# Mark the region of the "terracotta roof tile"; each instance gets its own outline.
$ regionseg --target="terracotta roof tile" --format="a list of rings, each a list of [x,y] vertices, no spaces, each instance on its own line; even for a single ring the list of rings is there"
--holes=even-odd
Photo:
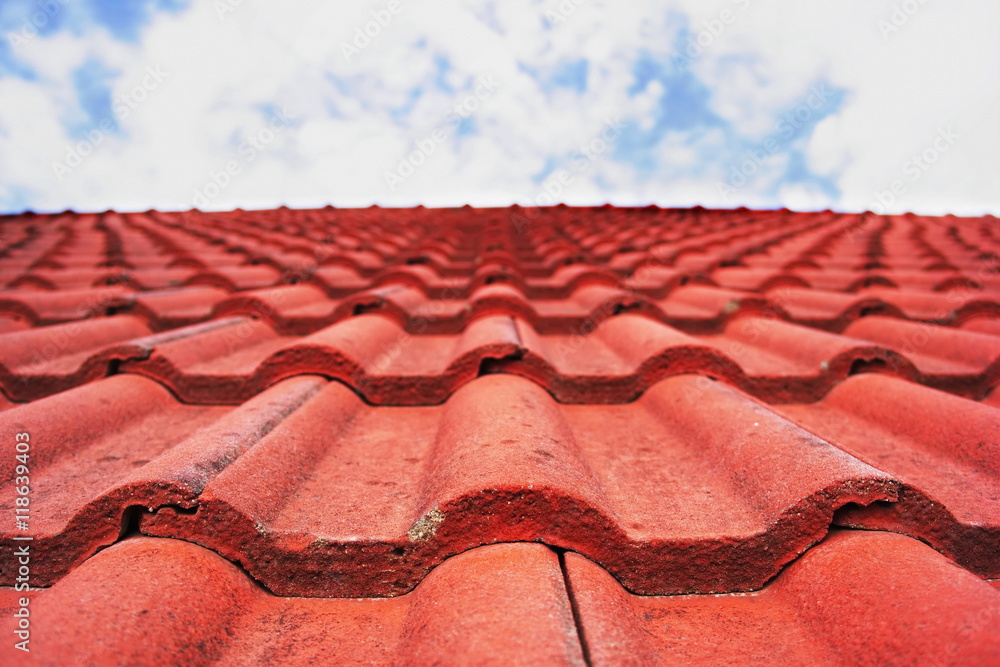
[[[282,336],[263,320],[236,316],[214,321],[214,327],[178,331],[176,339],[156,346],[149,355],[125,362],[122,369],[160,379],[188,401],[241,402],[281,378],[303,373],[320,374],[343,381],[378,404],[440,403],[457,388],[480,374],[509,371],[538,381],[563,403],[630,402],[661,378],[695,371],[725,379],[759,397],[780,402],[817,400],[841,379],[858,370],[876,369],[974,398],[982,398],[1000,380],[1000,344],[995,337],[975,332],[874,316],[857,319],[841,335],[758,315],[731,320],[721,334],[690,335],[646,317],[625,312],[575,333],[543,335],[519,317],[488,313],[473,319],[458,334],[410,334],[395,316],[358,313],[306,336]]]
[[[837,518],[841,524],[906,532],[928,542],[963,565],[986,577],[1000,578],[1000,456],[1000,411],[885,375],[868,374],[849,378],[834,388],[824,400],[816,404],[777,406],[777,410],[848,452],[902,481],[898,503],[845,508]]]
[[[588,650],[594,664],[651,663],[666,661],[688,664],[825,664],[873,665],[893,662],[918,664],[930,659],[956,664],[989,664],[1000,650],[1000,637],[993,626],[1000,611],[1000,593],[975,576],[958,570],[946,559],[913,539],[883,533],[839,532],[804,555],[761,592],[747,595],[644,597],[627,594],[605,571],[575,553],[566,555],[568,577]]]
[[[148,335],[150,330],[141,319],[129,316],[115,316],[106,318],[85,320],[0,334],[0,385],[9,398],[20,401],[30,400],[61,391],[107,375],[111,363],[130,358],[149,355],[149,348],[136,344],[135,339]]]
[[[1000,238],[995,219],[747,210],[572,208],[357,209],[23,215],[0,218],[0,424],[4,433],[30,431],[32,583],[53,588],[31,594],[36,656],[48,661],[164,663],[430,663],[442,659],[486,663],[755,662],[879,664],[924,660],[984,665],[995,654],[1000,542],[1000,411]],[[0,460],[0,514],[15,514],[15,459]],[[0,552],[8,554],[25,534],[0,521]],[[0,587],[6,635],[19,596]],[[14,563],[0,557],[0,586],[15,582]],[[99,642],[94,633],[110,624],[120,632]]]
[[[678,378],[654,387],[638,403],[620,407],[559,407],[543,390],[525,380],[496,376],[478,380],[460,390],[441,408],[369,408],[339,384],[332,384],[209,484],[200,498],[195,516],[166,510],[142,519],[145,533],[190,538],[242,562],[271,589],[286,595],[391,595],[407,590],[444,556],[494,541],[536,540],[581,551],[613,571],[630,589],[650,593],[747,589],[761,585],[782,563],[823,534],[835,506],[894,497],[895,482],[801,431],[720,385],[699,387],[694,378]],[[752,469],[731,479],[713,474],[717,466]],[[728,439],[747,429],[759,430],[760,436],[736,445]],[[719,410],[729,411],[731,423],[722,426],[712,419]],[[780,492],[764,480],[773,471],[780,471]],[[698,440],[710,449],[692,453],[685,443]],[[410,437],[400,443],[392,425],[402,425]],[[268,481],[267,497],[249,480]],[[612,437],[601,428],[608,422],[620,425]],[[799,450],[805,440],[814,445],[804,457]],[[677,424],[665,417],[680,413],[687,416]],[[295,441],[297,456],[281,455]],[[248,553],[269,555],[251,564]],[[330,431],[339,445],[330,450]]]
[[[296,378],[271,388],[235,410],[216,406],[187,406],[179,403],[161,385],[137,375],[119,375],[0,413],[0,423],[9,431],[19,424],[31,425],[33,437],[48,440],[51,446],[32,456],[33,481],[37,490],[32,499],[37,518],[33,523],[33,548],[37,558],[32,580],[43,586],[63,575],[97,549],[117,540],[129,508],[156,508],[167,505],[190,509],[207,482],[320,387],[320,379]],[[12,512],[15,505],[15,486],[7,485],[0,492],[0,508]],[[9,529],[1,533],[0,541],[12,549],[18,534]],[[12,479],[16,462],[13,457],[1,464],[6,479]],[[6,562],[0,569],[7,586],[14,581]]]
[[[486,547],[457,556],[432,573],[413,593],[397,599],[310,599],[273,597],[254,585],[238,568],[211,552],[185,542],[140,537],[123,541],[89,560],[49,591],[37,593],[31,609],[37,627],[60,628],[60,632],[37,633],[31,657],[43,661],[61,662],[68,655],[81,662],[100,664],[215,663],[224,665],[345,663],[394,664],[403,656],[409,663],[433,663],[448,655],[484,665],[585,664],[557,555],[543,545],[505,544]],[[116,632],[103,642],[92,639],[105,631],[114,617]],[[0,656],[18,660],[10,642],[3,643]],[[121,588],[110,588],[106,583],[113,578]],[[4,614],[4,626],[10,625],[9,614]],[[79,615],[81,604],[88,613]]]
[[[0,313],[20,317],[31,322],[34,327],[68,322],[103,314],[108,304],[128,293],[126,288],[119,285],[73,290],[45,291],[29,290],[10,290],[0,291]]]
[[[320,380],[299,378],[281,382],[240,407],[202,409],[177,403],[158,383],[124,374],[2,414],[0,423],[44,423],[49,427],[36,434],[50,443],[50,459],[35,463],[45,492],[34,500],[44,519],[35,546],[47,555],[35,575],[52,582],[83,556],[114,539],[128,507],[146,508],[141,520],[145,533],[193,539],[242,562],[274,591],[294,595],[392,595],[409,589],[443,556],[495,541],[538,540],[581,551],[615,572],[630,589],[651,593],[750,589],[760,585],[786,561],[821,536],[838,506],[896,498],[896,481],[825,443],[721,384],[687,375],[657,383],[635,403],[621,406],[559,406],[544,390],[527,380],[500,375],[476,379],[438,407],[374,408],[337,382],[318,392]],[[78,417],[94,413],[113,396],[123,396],[103,424]],[[245,554],[267,552],[269,565],[261,569]],[[60,483],[68,469],[78,470],[69,489]],[[717,475],[719,467],[741,471],[732,479]],[[331,580],[316,580],[314,572],[341,572]],[[425,535],[413,533],[429,516],[433,519]],[[704,554],[715,554],[716,566],[705,566]],[[404,442],[395,437],[399,426],[410,435]],[[486,524],[462,517],[492,516]],[[723,557],[736,544],[742,556]],[[13,507],[13,488],[2,505]],[[618,424],[612,436],[603,425]]]
[[[976,577],[955,569],[946,559],[913,539],[882,533],[838,532],[795,562],[759,593],[726,595],[650,597],[628,595],[605,570],[572,552],[561,555],[538,544],[500,544],[469,551],[446,561],[409,594],[393,599],[312,599],[275,597],[255,586],[237,567],[209,551],[182,541],[134,537],[101,552],[49,590],[32,593],[32,617],[39,627],[59,628],[33,639],[33,658],[60,663],[68,654],[82,662],[266,664],[437,662],[445,658],[480,664],[598,664],[681,662],[688,664],[881,664],[887,659],[920,663],[930,657],[961,664],[988,664],[1000,648],[993,624],[1000,611],[1000,592]],[[0,655],[15,661],[14,649],[6,642]],[[9,632],[12,620],[4,613],[3,628]],[[110,625],[117,631],[97,642]],[[120,589],[108,587],[108,580],[118,581]]]

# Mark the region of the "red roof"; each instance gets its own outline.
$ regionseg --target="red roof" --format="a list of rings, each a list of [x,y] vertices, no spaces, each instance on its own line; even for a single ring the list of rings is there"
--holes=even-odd
[[[30,583],[38,592],[0,589],[0,656],[23,657],[13,646],[19,607],[30,608],[32,654],[55,663],[575,663],[988,663],[1000,654],[1000,325],[1000,227],[995,219],[773,212],[555,207],[551,209],[393,209],[8,216],[0,222],[0,417],[6,453],[0,464],[0,586],[18,582],[17,550],[30,545]],[[30,494],[19,491],[15,438],[30,433]],[[29,528],[17,528],[19,496],[30,497]]]

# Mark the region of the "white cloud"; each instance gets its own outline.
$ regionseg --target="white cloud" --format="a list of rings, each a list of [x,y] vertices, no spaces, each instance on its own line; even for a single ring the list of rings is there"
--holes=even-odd
[[[614,3],[586,0],[560,22],[545,17],[567,2],[526,0],[489,3],[399,1],[399,13],[388,12],[388,0],[344,4],[299,0],[282,3],[243,3],[220,19],[210,3],[196,3],[189,11],[157,15],[135,44],[116,41],[102,28],[40,36],[14,52],[37,79],[0,78],[0,206],[23,200],[38,210],[184,208],[228,161],[237,160],[240,170],[209,204],[213,208],[289,205],[503,204],[536,196],[545,164],[561,165],[611,117],[625,118],[633,134],[575,178],[563,195],[567,202],[676,205],[869,208],[874,192],[903,177],[907,159],[931,145],[940,126],[954,126],[961,138],[916,180],[909,180],[897,207],[932,213],[1000,213],[1000,45],[995,38],[1000,6],[989,0],[926,3],[897,30],[884,37],[876,22],[891,15],[893,2],[810,2],[737,0]],[[161,67],[169,76],[76,168],[59,182],[51,169],[78,140],[68,136],[68,124],[86,117],[73,85],[74,70],[90,59],[115,72],[111,95],[121,95],[141,81],[148,66]],[[801,104],[818,81],[846,94],[816,114],[817,126],[782,146],[737,193],[723,199],[717,186],[750,149],[774,134],[779,115]],[[719,121],[695,126],[670,126],[670,120],[686,112],[681,80],[652,78],[635,97],[629,94],[642,57],[671,76],[683,16],[695,38],[706,29],[711,35],[689,70],[708,93],[707,108]],[[383,176],[444,121],[455,103],[471,93],[479,76],[494,76],[502,86],[470,115],[475,134],[448,137],[404,184],[391,192]],[[285,107],[295,118],[249,161],[235,147],[267,126],[271,113]],[[588,63],[586,90],[554,86],[552,76],[583,57]],[[342,48],[367,28],[376,34],[348,60]],[[799,150],[810,173],[790,179],[791,150]],[[826,177],[841,194],[831,202],[817,178]]]
[[[832,204],[827,196],[818,188],[800,184],[784,185],[779,192],[779,197],[786,207],[792,210],[823,210]]]

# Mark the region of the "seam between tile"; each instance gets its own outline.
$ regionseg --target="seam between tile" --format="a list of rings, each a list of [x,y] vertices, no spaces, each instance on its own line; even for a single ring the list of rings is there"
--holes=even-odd
[[[591,655],[577,601],[568,571],[565,556],[566,550],[553,547],[548,547],[556,552],[558,557],[560,569],[562,574],[563,581],[577,633],[578,640],[581,648],[585,664],[589,667],[593,665]]]

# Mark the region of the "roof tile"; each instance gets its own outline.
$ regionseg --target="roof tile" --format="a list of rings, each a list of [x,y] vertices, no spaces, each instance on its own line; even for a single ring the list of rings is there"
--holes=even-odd
[[[148,508],[140,519],[144,533],[194,540],[242,563],[272,590],[286,595],[391,596],[408,590],[447,555],[497,541],[540,541],[580,551],[609,568],[632,590],[650,593],[730,591],[754,589],[826,531],[838,506],[896,499],[895,480],[808,433],[731,389],[703,378],[680,376],[656,384],[635,403],[619,406],[560,406],[543,389],[526,380],[498,374],[473,381],[437,408],[371,408],[338,382],[325,387],[306,377],[281,382],[235,410],[216,408],[202,411],[175,403],[156,383],[122,375],[2,414],[0,422],[47,422],[51,429],[38,434],[63,454],[42,472],[47,493],[34,501],[46,517],[36,544],[47,554],[36,575],[50,581],[112,537],[128,507]],[[113,430],[73,418],[123,393]],[[57,493],[68,466],[81,470],[68,489]],[[184,427],[161,431],[166,424],[183,420]],[[403,441],[395,435],[402,424],[409,436]],[[7,487],[7,504],[12,508],[14,488]]]
[[[625,593],[609,574],[577,554],[566,554],[568,577],[591,660],[596,664],[677,662],[687,664],[809,664],[877,665],[886,662],[921,663],[931,657],[955,664],[989,664],[1000,651],[1000,637],[993,628],[1000,611],[1000,592],[971,574],[959,571],[946,559],[915,540],[885,533],[842,532],[834,534],[783,571],[774,582],[758,593],[715,596],[641,597]]]
[[[837,516],[839,524],[900,531],[918,537],[982,576],[1000,579],[1000,454],[1000,410],[887,376],[869,374],[848,378],[817,404],[780,406],[776,409],[839,447],[903,482],[898,503],[846,508]]]
[[[49,591],[38,592],[31,606],[33,623],[50,630],[32,639],[32,659],[60,663],[69,655],[83,663],[174,664],[210,662],[223,665],[347,663],[394,664],[403,655],[411,663],[429,663],[449,656],[484,665],[584,664],[557,555],[542,545],[506,544],[487,547],[458,556],[433,572],[411,595],[396,599],[310,599],[273,597],[256,586],[237,567],[209,551],[181,541],[139,537],[126,540],[96,555]],[[0,652],[8,661],[17,659],[10,642],[3,643]],[[118,629],[104,641],[94,641],[111,624]],[[4,614],[3,626],[10,626],[10,614]]]
[[[999,561],[1000,247],[996,219],[739,210],[578,208],[355,209],[26,215],[0,217],[0,425],[5,432],[30,431],[32,583],[53,588],[31,593],[36,655],[48,660],[196,663],[430,662],[764,662],[877,664],[919,661],[986,663],[995,652]],[[11,461],[0,461],[0,510],[12,515],[19,497]],[[0,527],[0,551],[8,553],[23,531]],[[0,607],[10,611],[20,603],[12,589],[0,589]],[[0,558],[0,584],[14,582],[13,562]],[[111,623],[121,632],[98,643],[93,632]]]
[[[211,552],[181,541],[135,536],[100,553],[51,589],[32,592],[32,619],[41,627],[56,629],[32,639],[34,658],[58,663],[68,654],[84,662],[264,664],[366,663],[431,662],[444,658],[483,664],[598,664],[680,662],[687,664],[881,664],[887,659],[920,662],[932,657],[963,664],[988,664],[1000,648],[992,623],[1000,612],[1000,590],[956,568],[933,550],[910,538],[882,533],[837,532],[789,567],[762,591],[750,594],[654,597],[630,596],[600,567],[572,552],[561,556],[541,545],[505,544],[480,548],[447,560],[409,595],[391,599],[314,599],[273,597],[253,584],[238,568]],[[11,661],[15,650],[6,642],[0,654]],[[117,630],[103,641],[95,642],[111,623]],[[112,578],[120,583],[121,590],[106,585]]]

